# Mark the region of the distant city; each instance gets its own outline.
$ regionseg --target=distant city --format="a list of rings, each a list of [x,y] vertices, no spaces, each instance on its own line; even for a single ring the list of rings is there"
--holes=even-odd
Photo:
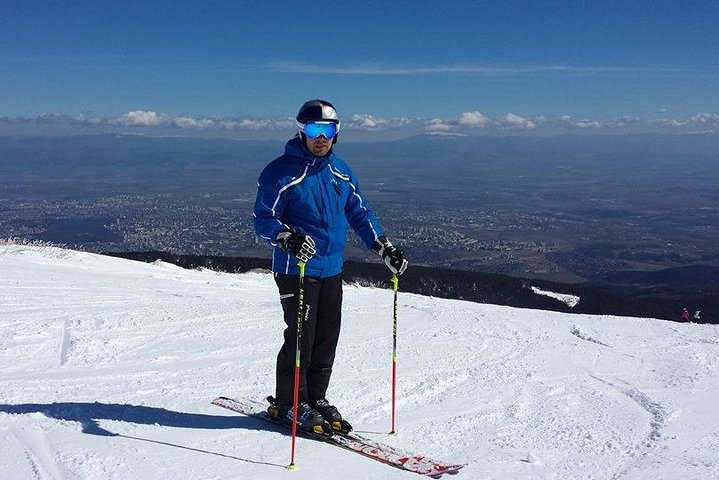
[[[615,272],[650,271],[696,265],[719,267],[719,139],[715,136],[665,136],[524,138],[520,137],[452,138],[421,136],[393,142],[338,144],[336,152],[354,168],[362,189],[391,239],[404,248],[413,263],[568,282],[600,281]],[[91,251],[166,251],[171,253],[268,257],[270,248],[255,236],[251,216],[257,176],[264,165],[282,152],[283,143],[103,135],[60,138],[0,138],[0,236],[41,239]],[[351,233],[347,257],[360,260],[371,256]]]

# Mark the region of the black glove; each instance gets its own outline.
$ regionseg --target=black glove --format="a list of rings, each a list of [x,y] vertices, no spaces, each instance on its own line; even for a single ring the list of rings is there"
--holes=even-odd
[[[285,231],[277,234],[277,242],[283,250],[296,257],[303,262],[307,262],[313,257],[316,252],[315,247],[315,243],[312,237],[295,231]]]
[[[372,250],[382,257],[384,262],[393,273],[401,275],[406,270],[408,263],[403,254],[402,250],[395,247],[390,242],[384,235],[376,239],[372,247]]]

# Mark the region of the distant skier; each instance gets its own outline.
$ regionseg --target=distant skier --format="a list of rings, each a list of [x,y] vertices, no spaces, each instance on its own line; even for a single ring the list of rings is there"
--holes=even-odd
[[[694,312],[693,317],[693,321],[696,323],[700,323],[701,321],[701,310],[698,309]]]
[[[298,415],[298,428],[321,433],[342,428],[342,415],[326,399],[341,323],[343,250],[345,246],[348,223],[368,247],[381,256],[388,268],[395,274],[403,274],[408,264],[403,253],[388,240],[359,188],[357,179],[351,170],[333,151],[342,124],[333,104],[323,100],[310,100],[301,107],[296,118],[299,133],[286,144],[284,154],[268,164],[259,176],[257,195],[253,213],[255,232],[273,246],[273,270],[287,327],[284,332],[284,342],[277,356],[275,401],[267,411],[272,415],[292,420],[299,279],[298,260],[306,262],[304,296],[306,317],[303,323]]]
[[[690,314],[689,313],[687,309],[688,308],[683,308],[683,309],[680,316],[681,316],[681,320],[685,322],[689,321]]]

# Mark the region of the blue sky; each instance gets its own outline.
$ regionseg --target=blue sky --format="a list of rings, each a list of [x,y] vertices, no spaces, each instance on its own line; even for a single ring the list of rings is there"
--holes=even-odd
[[[719,1],[453,1],[274,2],[216,1],[0,1],[0,118],[6,124],[41,119],[45,124],[62,123],[211,129],[208,122],[225,121],[224,131],[264,125],[282,126],[304,100],[318,97],[332,100],[350,125],[371,130],[389,126],[449,132],[467,127],[478,129],[567,125],[634,126],[703,124],[711,128],[719,127]]]

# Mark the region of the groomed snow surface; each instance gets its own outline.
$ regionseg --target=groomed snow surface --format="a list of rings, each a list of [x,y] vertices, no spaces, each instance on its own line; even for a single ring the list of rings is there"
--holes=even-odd
[[[296,472],[287,470],[291,438],[281,430],[209,405],[216,395],[261,398],[273,392],[275,358],[283,328],[278,297],[271,275],[262,273],[233,274],[186,270],[164,263],[146,264],[57,248],[0,243],[0,478],[7,479],[401,479],[421,478],[314,440],[298,439]],[[569,478],[719,478],[719,328],[715,325],[680,324],[650,319],[564,314],[439,299],[399,293],[398,437],[389,437],[392,293],[387,289],[346,286],[344,323],[329,397],[362,434],[402,448],[450,462],[469,463],[456,479]]]

